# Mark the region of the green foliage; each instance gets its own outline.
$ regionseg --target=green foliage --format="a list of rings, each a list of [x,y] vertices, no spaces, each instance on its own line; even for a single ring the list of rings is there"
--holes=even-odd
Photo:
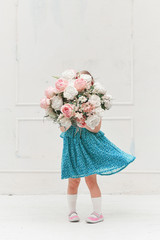
[[[59,110],[55,111],[59,114],[62,112]]]
[[[102,103],[101,106],[104,111],[106,109],[104,103]]]

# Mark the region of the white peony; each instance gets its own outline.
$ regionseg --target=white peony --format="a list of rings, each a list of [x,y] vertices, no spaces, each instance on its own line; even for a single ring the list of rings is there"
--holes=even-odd
[[[101,117],[99,115],[95,114],[90,116],[89,116],[85,122],[88,126],[89,127],[92,129],[96,129],[95,128],[99,123],[101,119]]]
[[[52,103],[52,108],[54,108],[56,110],[60,110],[62,105],[63,105],[63,102],[62,97],[58,96],[55,96],[51,99]]]
[[[59,119],[60,124],[65,127],[67,128],[71,126],[72,124],[70,119],[65,117],[63,117]]]
[[[109,110],[110,109],[112,105],[111,101],[107,100],[106,101],[105,99],[104,104],[107,110]]]
[[[73,86],[74,88],[74,85],[75,79],[69,79],[68,82],[68,86]]]
[[[101,117],[103,117],[104,113],[105,110],[100,107],[96,107],[98,108],[93,109],[93,112]]]
[[[96,106],[94,107],[99,107],[101,104],[101,100],[99,96],[97,95],[92,95],[90,96],[88,101],[92,104]]]
[[[112,100],[112,95],[107,95],[105,94],[102,98],[102,99],[111,100]]]
[[[73,100],[74,98],[78,93],[77,89],[71,85],[68,85],[65,89],[63,95],[63,96],[69,100]]]
[[[102,98],[104,102],[104,104],[107,110],[109,110],[111,108],[112,104],[112,96],[111,95],[107,95],[105,94]]]
[[[63,72],[62,72],[61,76],[62,74],[62,77],[68,80],[76,77],[76,71],[73,69],[69,69],[67,70]]]
[[[106,89],[98,82],[96,82],[93,84],[94,90],[93,88],[93,93],[105,94],[106,93]]]

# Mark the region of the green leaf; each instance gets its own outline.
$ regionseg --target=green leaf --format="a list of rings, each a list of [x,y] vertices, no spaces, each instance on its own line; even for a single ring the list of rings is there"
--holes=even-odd
[[[51,76],[54,78],[59,79],[59,77],[57,76]]]

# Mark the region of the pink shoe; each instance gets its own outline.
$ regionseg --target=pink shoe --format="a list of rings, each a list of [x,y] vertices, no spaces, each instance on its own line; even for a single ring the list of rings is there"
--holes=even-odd
[[[86,222],[89,223],[96,223],[104,220],[104,218],[102,214],[98,214],[98,213],[94,211],[94,212],[91,213],[89,217],[86,218]]]
[[[76,222],[80,221],[80,219],[77,213],[78,212],[73,211],[75,212],[70,212],[68,215],[68,220],[71,222]]]

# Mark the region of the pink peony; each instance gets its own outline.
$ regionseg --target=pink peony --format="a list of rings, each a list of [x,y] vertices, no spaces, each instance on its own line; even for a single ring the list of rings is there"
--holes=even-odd
[[[52,98],[57,92],[56,88],[54,88],[52,86],[48,87],[45,91],[45,96],[48,98]]]
[[[40,100],[40,107],[46,109],[49,107],[50,103],[50,99],[46,98],[44,98]]]
[[[56,89],[59,93],[64,91],[68,84],[68,81],[66,79],[60,78],[59,80],[58,78],[55,84]]]
[[[61,111],[65,117],[69,118],[73,116],[74,115],[73,110],[74,109],[72,105],[70,104],[65,104],[61,107]]]
[[[83,79],[83,78],[79,78],[75,80],[74,85],[74,87],[78,90],[76,91],[80,91],[79,92],[84,90],[87,86],[87,84],[86,80]]]

